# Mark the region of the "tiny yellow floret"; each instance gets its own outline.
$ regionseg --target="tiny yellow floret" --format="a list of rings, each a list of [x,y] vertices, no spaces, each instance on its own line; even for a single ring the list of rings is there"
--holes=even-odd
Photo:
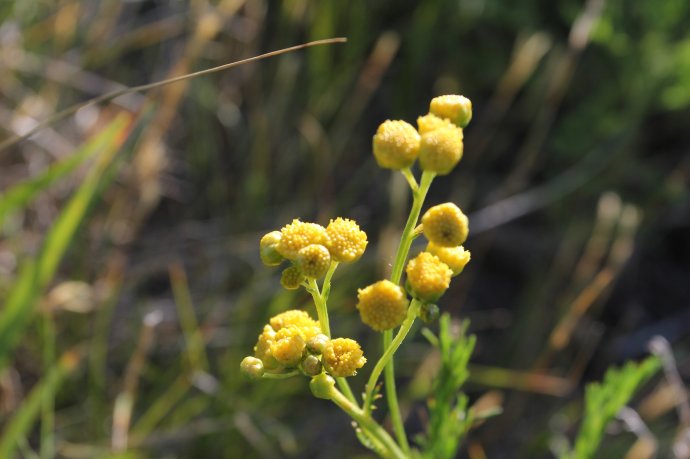
[[[298,289],[305,278],[301,271],[295,266],[291,266],[282,271],[281,276],[280,283],[285,289],[292,290]]]
[[[307,246],[313,244],[324,244],[327,239],[326,229],[320,225],[314,223],[302,222],[298,219],[294,219],[292,223],[285,226],[281,229],[281,236],[280,240],[276,245],[276,250],[284,257],[291,260],[296,260],[299,250]]]
[[[425,134],[441,128],[452,128],[456,127],[451,121],[446,118],[442,118],[430,113],[423,116],[418,117],[417,121],[418,129],[421,136]]]
[[[468,219],[465,215],[455,204],[449,202],[434,206],[427,210],[422,219],[423,233],[428,240],[439,246],[446,247],[455,247],[465,242],[468,236],[469,230],[469,226]]]
[[[302,273],[305,277],[313,279],[318,279],[324,276],[330,267],[331,261],[331,254],[325,246],[318,244],[312,244],[303,248],[299,251],[295,260],[295,265]]]
[[[472,117],[472,102],[467,98],[460,95],[442,95],[431,100],[430,107],[430,112],[440,117],[447,118],[458,126],[462,128],[466,127],[469,123]]]
[[[329,341],[324,350],[322,358],[325,369],[334,377],[345,377],[354,376],[359,368],[360,368],[366,363],[366,359],[360,346],[356,341],[348,338],[338,338]]]
[[[397,120],[387,120],[380,125],[373,139],[373,152],[377,163],[380,167],[394,170],[406,168],[412,165],[417,158],[420,150],[420,135],[414,127],[405,121]]]
[[[433,130],[421,136],[421,140],[419,158],[419,163],[422,170],[426,171],[433,172],[439,175],[445,175],[449,174],[462,158],[463,150],[463,134],[462,129],[452,126]]]
[[[406,269],[408,286],[415,297],[426,303],[432,303],[438,300],[448,288],[451,280],[452,273],[451,269],[436,256],[428,252],[422,252],[415,258],[409,261]]]
[[[376,331],[380,331],[392,329],[400,325],[406,317],[408,304],[408,299],[403,289],[399,286],[388,280],[383,280],[358,290],[358,300],[357,309],[359,310],[362,321]]]
[[[277,332],[286,327],[294,327],[299,330],[305,342],[307,342],[312,338],[321,332],[319,322],[311,318],[307,312],[300,310],[289,310],[275,316],[270,319],[270,327]]]
[[[276,247],[281,238],[281,233],[278,231],[272,231],[263,236],[260,242],[260,256],[263,263],[267,266],[277,266],[283,261],[283,257],[276,249]]]
[[[439,246],[430,241],[427,246],[426,251],[435,255],[453,271],[453,276],[459,275],[464,269],[471,259],[471,253],[462,246],[452,247],[445,247]]]
[[[254,351],[255,357],[261,360],[266,369],[272,370],[280,367],[280,365],[272,355],[271,350],[271,345],[274,343],[276,334],[275,330],[269,325],[265,325],[262,332],[258,338],[257,343],[254,347]]]
[[[290,367],[296,366],[301,360],[306,346],[305,341],[300,330],[296,327],[290,326],[277,331],[275,337],[275,341],[271,344],[270,349],[272,356],[280,363],[285,366]]]
[[[339,217],[331,221],[326,229],[328,238],[327,243],[327,247],[333,259],[338,262],[351,263],[359,259],[365,251],[367,244],[367,236],[365,232],[361,230],[355,221]]]

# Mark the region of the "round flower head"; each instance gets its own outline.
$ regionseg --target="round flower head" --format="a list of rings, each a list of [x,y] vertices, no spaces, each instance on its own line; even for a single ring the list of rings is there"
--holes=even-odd
[[[291,266],[282,271],[280,282],[285,289],[292,290],[298,289],[305,278],[301,271],[295,266]]]
[[[471,259],[471,255],[470,251],[466,250],[461,246],[453,247],[445,247],[439,246],[430,241],[427,246],[426,251],[435,255],[452,270],[454,276],[460,274]]]
[[[408,285],[414,296],[424,302],[428,303],[432,303],[439,299],[447,289],[450,283],[452,272],[450,268],[437,257],[427,252],[422,252],[415,258],[409,261],[406,269]]]
[[[316,376],[322,372],[322,365],[320,360],[316,356],[312,355],[308,355],[301,363],[301,368],[304,374],[308,376]]]
[[[463,151],[463,134],[461,129],[454,126],[450,126],[433,130],[422,135],[421,140],[419,156],[421,170],[434,172],[439,175],[447,175],[455,167],[462,157]]]
[[[446,118],[442,118],[431,113],[428,114],[423,116],[418,117],[417,122],[418,130],[421,135],[431,132],[438,129],[445,128],[452,128],[456,126]]]
[[[281,233],[278,231],[273,231],[263,236],[260,242],[260,256],[263,263],[268,266],[277,266],[283,261],[283,257],[276,249],[276,247],[281,238]]]
[[[406,317],[408,302],[407,297],[403,289],[399,286],[388,280],[383,280],[370,285],[363,289],[358,290],[358,300],[357,309],[359,310],[362,321],[376,331],[381,331],[391,329],[400,325]]]
[[[359,259],[365,251],[367,244],[367,237],[366,233],[362,231],[354,220],[339,218],[331,220],[326,229],[328,237],[327,247],[333,259],[338,262],[350,263]]]
[[[299,330],[303,339],[306,342],[321,332],[319,324],[316,320],[312,319],[307,312],[300,310],[289,310],[275,316],[270,319],[270,327],[277,332],[278,332],[284,328],[293,327]]]
[[[306,347],[305,340],[297,327],[291,326],[277,331],[275,337],[275,341],[271,344],[270,349],[272,356],[281,364],[285,366],[294,366],[299,363]]]
[[[265,325],[263,331],[259,336],[256,344],[254,348],[255,357],[261,360],[265,368],[270,370],[278,368],[280,365],[273,356],[271,352],[271,345],[274,343],[276,334],[275,330],[269,325]]]
[[[248,356],[243,359],[240,365],[241,372],[251,379],[257,379],[262,377],[264,373],[264,367],[263,362],[259,359],[254,357]]]
[[[470,100],[463,96],[457,95],[442,95],[431,100],[430,107],[430,112],[440,117],[447,118],[460,127],[463,128],[468,125],[472,117],[472,104]]]
[[[327,239],[326,230],[320,225],[314,223],[302,222],[296,218],[292,223],[285,226],[281,229],[281,236],[280,240],[276,245],[276,250],[284,257],[291,260],[296,260],[299,250],[307,246],[313,244],[321,244],[325,243]]]
[[[397,120],[387,120],[380,125],[373,139],[373,152],[377,163],[380,167],[390,169],[402,169],[411,166],[418,156],[420,147],[420,136],[414,127],[405,121]]]
[[[359,368],[360,368],[366,363],[366,359],[363,355],[360,345],[354,340],[347,338],[339,338],[329,341],[324,350],[322,357],[324,366],[329,373],[335,377],[343,377],[354,376]]]
[[[315,279],[323,277],[329,269],[331,261],[331,254],[325,246],[318,244],[312,244],[303,248],[299,251],[295,260],[295,265],[302,273],[305,277]]]
[[[446,247],[455,247],[465,242],[469,232],[468,219],[458,207],[454,204],[449,202],[434,206],[427,210],[422,219],[423,233],[428,240],[439,246]]]

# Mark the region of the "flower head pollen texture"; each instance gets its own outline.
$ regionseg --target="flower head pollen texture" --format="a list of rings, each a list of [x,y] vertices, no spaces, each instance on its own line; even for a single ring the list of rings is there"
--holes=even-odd
[[[454,247],[460,245],[466,241],[469,231],[468,219],[460,209],[454,204],[449,202],[434,206],[427,210],[422,219],[423,231],[426,238],[431,242],[439,246],[446,247]]]
[[[271,318],[269,322],[271,328],[277,332],[284,328],[291,327],[297,328],[300,332],[305,342],[321,333],[321,330],[318,322],[310,317],[307,312],[300,310],[288,310]]]
[[[407,313],[408,299],[403,289],[399,286],[388,280],[382,280],[366,287],[358,291],[358,300],[357,309],[359,310],[362,321],[376,331],[388,330],[399,326],[405,318]]]
[[[294,290],[299,288],[305,277],[302,273],[298,268],[294,266],[290,266],[281,272],[281,277],[280,282],[283,287],[288,290]]]
[[[462,158],[463,150],[463,130],[455,126],[448,126],[435,129],[422,135],[421,140],[419,154],[419,163],[422,170],[426,171],[433,172],[439,175],[445,175],[449,174]]]
[[[312,244],[322,244],[326,242],[327,237],[325,228],[315,223],[303,222],[296,218],[292,223],[285,226],[281,229],[281,236],[280,240],[276,245],[276,250],[284,257],[291,260],[295,260],[300,250],[305,247]]]
[[[320,244],[311,244],[299,250],[297,257],[295,260],[295,265],[306,278],[317,279],[323,277],[329,269],[331,262],[331,255],[327,248]]]
[[[447,118],[458,126],[464,128],[470,121],[472,117],[472,102],[467,98],[460,95],[442,95],[431,100],[430,107],[430,112],[440,117]]]
[[[256,344],[254,347],[254,351],[255,357],[261,360],[265,368],[269,370],[276,369],[281,366],[273,356],[271,352],[271,345],[274,343],[276,334],[275,330],[269,325],[265,325],[262,332],[259,336]]]
[[[421,136],[425,134],[441,128],[452,128],[456,127],[453,123],[446,118],[442,118],[435,115],[431,113],[423,116],[418,117],[417,121],[418,129]]]
[[[406,270],[408,284],[414,296],[424,302],[432,303],[439,299],[448,288],[450,284],[452,273],[451,269],[436,256],[428,252],[422,252],[415,258],[409,261]]]
[[[326,346],[323,353],[323,363],[327,371],[334,377],[347,377],[355,375],[358,369],[366,363],[366,359],[360,346],[356,341],[348,338],[338,338],[330,341]]]
[[[377,163],[380,167],[390,169],[402,169],[411,166],[417,158],[420,150],[420,135],[414,127],[405,121],[399,120],[387,120],[381,124],[373,138],[373,152]]]
[[[280,363],[285,366],[294,366],[298,364],[303,356],[306,344],[300,329],[294,326],[289,326],[283,328],[276,332],[275,339],[270,348],[272,356]]]
[[[338,262],[351,263],[359,259],[365,251],[367,244],[367,236],[365,232],[361,230],[355,221],[338,217],[330,222],[326,229],[328,237],[327,247],[333,259]]]
[[[426,251],[435,255],[453,271],[453,276],[459,275],[464,269],[471,259],[471,255],[470,251],[464,249],[463,246],[451,247],[445,247],[439,246],[430,241],[427,246]]]

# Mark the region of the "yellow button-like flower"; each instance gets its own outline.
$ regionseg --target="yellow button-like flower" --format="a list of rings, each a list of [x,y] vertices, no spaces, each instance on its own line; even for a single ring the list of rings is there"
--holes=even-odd
[[[296,218],[292,223],[285,226],[281,229],[281,236],[280,240],[276,245],[276,250],[284,257],[291,260],[296,260],[299,250],[307,246],[313,244],[324,244],[327,239],[326,229],[319,225],[314,223],[302,222]]]
[[[312,319],[307,312],[300,310],[289,310],[275,316],[270,319],[270,327],[277,332],[284,328],[291,327],[295,327],[300,331],[305,342],[306,342],[321,332],[319,324],[316,320]]]
[[[272,231],[263,236],[260,242],[260,256],[263,263],[268,266],[277,266],[283,261],[283,257],[276,249],[276,247],[281,238],[281,232],[277,231]]]
[[[446,247],[455,247],[465,242],[469,232],[468,218],[464,214],[455,204],[449,202],[434,206],[427,210],[422,219],[423,233],[428,240],[439,246]]]
[[[366,359],[360,346],[356,341],[348,338],[338,338],[330,341],[326,346],[323,353],[322,358],[324,366],[329,373],[335,377],[347,377],[355,375],[358,369],[366,363]]]
[[[460,127],[463,128],[468,125],[472,117],[472,104],[470,100],[463,96],[457,95],[442,95],[431,100],[430,107],[430,112],[440,117],[447,118]]]
[[[438,129],[445,128],[452,128],[456,127],[451,121],[446,118],[442,118],[430,113],[423,116],[418,117],[417,122],[419,134],[423,135]]]
[[[380,125],[373,139],[373,152],[377,163],[380,167],[390,169],[402,169],[411,166],[418,156],[420,149],[420,136],[414,127],[405,121],[397,120],[387,120]]]
[[[269,325],[265,325],[264,328],[258,338],[257,344],[255,345],[254,350],[255,357],[261,360],[265,368],[271,370],[280,367],[280,365],[272,355],[271,350],[271,345],[274,343],[276,334],[275,330]]]
[[[434,172],[439,175],[448,175],[458,163],[462,157],[463,151],[463,134],[462,129],[453,126],[436,129],[426,133],[421,136],[421,140],[419,154],[419,163],[422,170],[427,171]]]
[[[317,279],[323,277],[329,269],[331,261],[331,254],[325,246],[318,244],[312,244],[303,248],[299,251],[295,260],[295,265],[302,273],[306,278]]]
[[[296,366],[301,360],[305,350],[306,344],[301,332],[297,327],[291,326],[283,328],[276,332],[274,342],[271,344],[270,349],[272,356],[281,364],[289,367]]]
[[[333,259],[338,262],[350,263],[359,259],[365,251],[367,244],[367,236],[365,232],[361,230],[355,221],[339,217],[331,221],[326,229],[328,237],[327,243],[327,247]]]
[[[408,299],[403,289],[399,286],[388,280],[383,280],[358,290],[358,300],[357,309],[359,310],[362,321],[376,331],[381,331],[391,329],[400,325],[405,318],[407,313]]]
[[[282,271],[281,276],[280,283],[285,289],[292,290],[298,289],[305,278],[301,271],[295,266],[291,266]]]
[[[431,303],[437,301],[449,287],[452,274],[451,269],[436,256],[426,252],[422,252],[415,258],[409,261],[406,269],[408,285],[414,296],[424,302]]]
[[[471,255],[470,251],[466,250],[461,246],[453,247],[445,247],[439,246],[430,241],[427,246],[426,251],[436,256],[452,270],[454,276],[460,274],[471,259]]]

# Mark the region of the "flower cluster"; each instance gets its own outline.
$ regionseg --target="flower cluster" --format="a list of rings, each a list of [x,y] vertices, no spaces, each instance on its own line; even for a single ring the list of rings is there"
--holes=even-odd
[[[336,377],[352,376],[367,362],[358,343],[352,339],[344,338],[330,339],[322,333],[319,323],[302,310],[289,310],[272,317],[264,327],[254,348],[254,356],[245,357],[241,364],[241,370],[250,377],[260,377],[267,374],[281,375],[292,370],[299,371],[308,376],[316,376],[324,370]]]

